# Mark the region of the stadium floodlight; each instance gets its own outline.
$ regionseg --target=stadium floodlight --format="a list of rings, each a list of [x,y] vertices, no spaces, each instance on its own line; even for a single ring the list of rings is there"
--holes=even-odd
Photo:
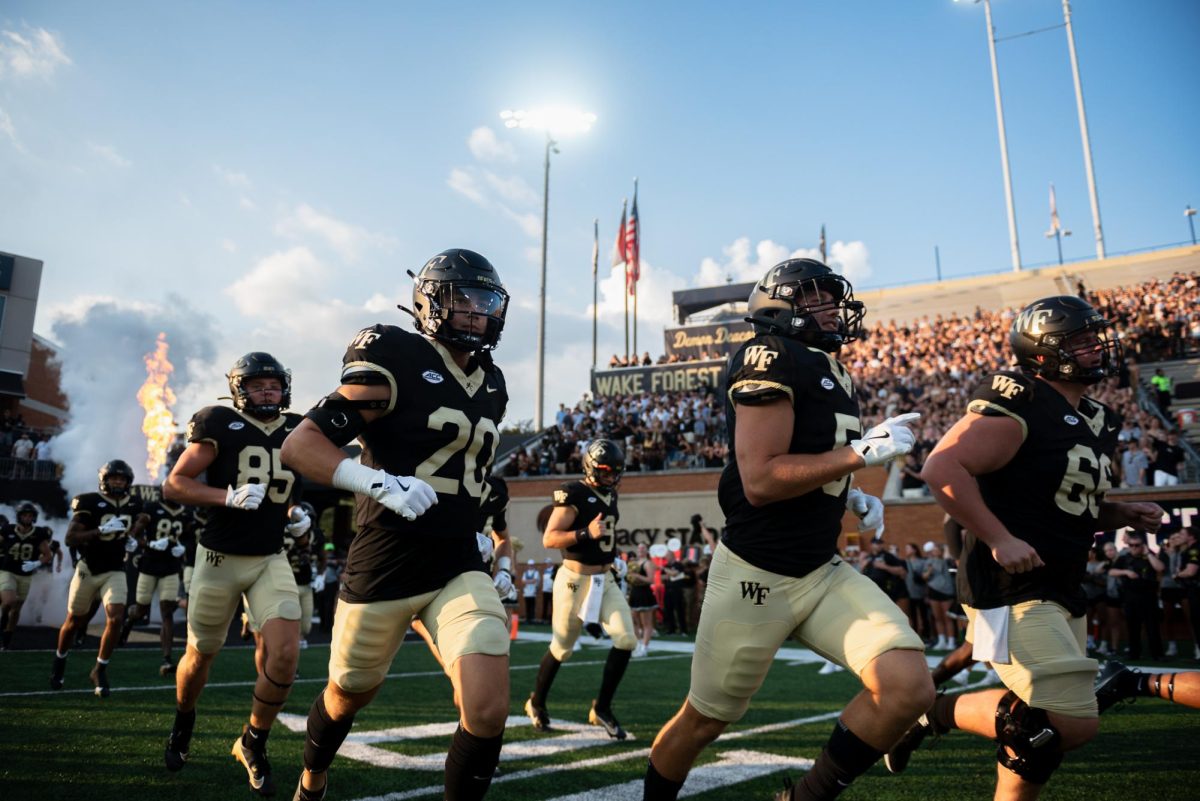
[[[985,9],[985,17],[992,74],[1005,190],[1012,262],[1014,271],[1021,271],[1021,262],[1014,204],[1011,174],[1009,164],[1007,143],[995,46],[996,42],[995,32],[991,15],[990,0],[972,0],[974,5],[982,1]]]
[[[554,136],[584,133],[591,129],[597,118],[595,114],[564,107],[545,107],[532,110],[505,110],[499,113],[506,128],[515,128],[539,130],[545,132],[544,187],[540,287],[539,291],[538,360],[535,412],[535,429],[540,432],[543,427],[546,299],[548,231],[549,174],[551,153],[559,153]]]
[[[1193,219],[1194,220],[1197,210],[1188,205],[1185,209],[1184,216],[1187,218],[1191,235],[1192,244],[1196,246],[1197,242]]]

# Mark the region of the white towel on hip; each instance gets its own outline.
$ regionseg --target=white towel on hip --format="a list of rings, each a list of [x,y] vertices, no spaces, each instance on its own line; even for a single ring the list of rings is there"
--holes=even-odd
[[[589,576],[585,599],[578,613],[578,617],[586,624],[599,623],[603,596],[604,592],[605,574],[601,573],[596,575]]]
[[[976,610],[973,629],[973,644],[972,657],[978,661],[1007,665],[1011,663],[1008,641],[1008,630],[1011,606],[1004,606],[996,608]]]

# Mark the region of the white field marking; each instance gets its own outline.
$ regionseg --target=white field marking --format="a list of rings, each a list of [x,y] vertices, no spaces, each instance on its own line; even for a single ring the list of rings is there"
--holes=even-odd
[[[752,751],[735,750],[719,754],[718,761],[692,769],[680,793],[680,797],[687,797],[720,788],[735,785],[783,770],[806,770],[812,767],[814,760]],[[643,779],[589,790],[580,793],[555,797],[549,801],[619,801],[639,797],[643,789]]]
[[[0,693],[0,698],[9,697],[61,695],[83,694],[94,695],[94,687],[76,689],[10,692]],[[127,692],[175,690],[175,684],[169,684],[127,687],[112,686],[111,693]],[[440,670],[420,671],[387,674],[384,679],[396,679],[444,676],[444,672]],[[204,688],[230,688],[251,687],[255,686],[256,681],[241,681],[237,682],[220,682],[207,684]],[[606,660],[592,660],[588,661],[570,661],[563,663],[563,667],[604,665]],[[327,676],[295,679],[294,684],[303,684],[316,683],[325,684],[328,680]],[[680,654],[670,654],[643,658],[640,662],[680,658]],[[528,665],[510,665],[510,671],[527,670],[537,670],[540,665],[536,663]]]
[[[440,753],[409,755],[374,746],[378,743],[451,736],[459,724],[455,721],[355,733],[351,733],[339,751],[340,756],[367,763],[379,768],[442,771],[445,766],[445,755]],[[506,744],[501,754],[501,761],[508,761],[549,757],[576,750],[609,744],[614,741],[594,726],[558,720],[554,722],[554,731],[565,733],[560,735]],[[284,713],[276,719],[293,732],[306,732],[307,717]],[[529,719],[523,716],[509,716],[505,727],[509,729],[531,726]]]
[[[649,758],[650,748],[641,748],[568,763],[561,763],[510,773],[505,773],[493,780],[493,784],[535,778],[548,774],[587,769],[616,762]],[[831,719],[841,714],[837,711],[753,728],[723,735],[718,741],[737,739]],[[354,801],[401,801],[429,796],[439,796],[444,793],[444,783],[425,787],[357,799]],[[788,761],[783,767],[794,764],[799,768],[811,764],[811,760],[765,755],[758,755]],[[685,794],[702,791],[685,789]],[[585,794],[580,798],[591,798],[594,796]],[[640,779],[635,786],[641,787]],[[601,789],[588,792],[599,793]],[[773,767],[770,772],[781,768]],[[612,798],[630,797],[626,795]]]

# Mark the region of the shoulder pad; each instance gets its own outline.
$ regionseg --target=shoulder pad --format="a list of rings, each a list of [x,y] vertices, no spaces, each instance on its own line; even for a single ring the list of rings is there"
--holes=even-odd
[[[746,342],[732,358],[729,365],[728,390],[729,399],[735,403],[754,404],[766,403],[785,397],[794,401],[794,364],[785,339],[771,335],[759,335]]]
[[[350,343],[344,356],[341,377],[342,383],[390,383],[394,383],[394,375],[397,366],[408,362],[412,359],[415,344],[422,339],[418,334],[404,331],[396,326],[377,324],[358,332]]]
[[[232,409],[225,406],[216,405],[203,408],[195,413],[189,421],[187,428],[187,442],[215,441],[223,427],[228,424],[228,417],[234,416],[241,420]]]
[[[1036,388],[1036,380],[1016,371],[1000,371],[985,377],[972,393],[967,406],[968,411],[985,416],[1007,416],[1020,422],[1024,436],[1028,434],[1028,426],[1025,420],[1026,409],[1032,401]]]

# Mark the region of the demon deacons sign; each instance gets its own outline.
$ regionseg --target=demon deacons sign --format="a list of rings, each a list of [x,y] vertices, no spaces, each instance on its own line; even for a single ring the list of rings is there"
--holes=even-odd
[[[691,326],[664,330],[665,352],[670,356],[677,356],[682,359],[689,360],[700,359],[705,357],[725,359],[755,335],[749,323],[739,322]]]

